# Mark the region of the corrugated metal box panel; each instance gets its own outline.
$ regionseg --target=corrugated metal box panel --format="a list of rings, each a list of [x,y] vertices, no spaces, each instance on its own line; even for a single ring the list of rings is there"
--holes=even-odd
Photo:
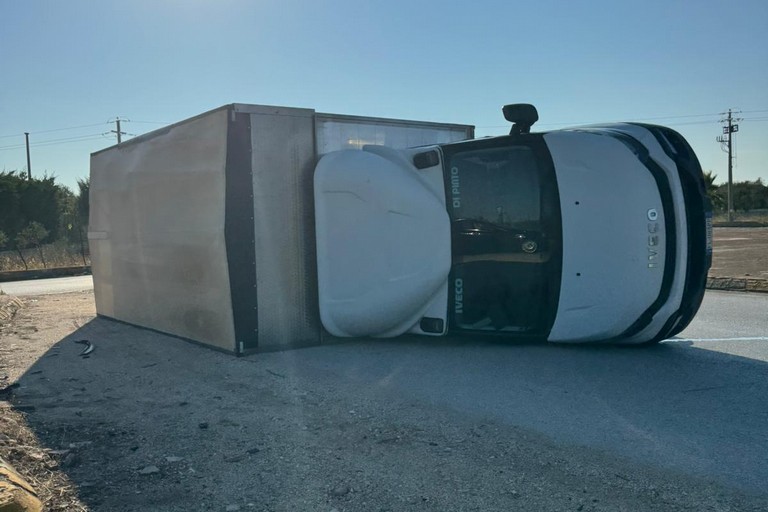
[[[318,344],[321,336],[318,307],[314,236],[313,175],[315,160],[312,111],[281,108],[251,114],[251,125],[254,225],[255,231],[259,337],[259,349],[275,348],[280,346]]]

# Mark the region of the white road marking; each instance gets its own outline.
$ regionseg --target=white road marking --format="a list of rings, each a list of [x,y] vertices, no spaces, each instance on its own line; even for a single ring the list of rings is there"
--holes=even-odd
[[[744,337],[722,338],[675,338],[664,340],[663,343],[686,342],[716,342],[739,341],[768,341],[768,337],[760,336],[758,337]]]

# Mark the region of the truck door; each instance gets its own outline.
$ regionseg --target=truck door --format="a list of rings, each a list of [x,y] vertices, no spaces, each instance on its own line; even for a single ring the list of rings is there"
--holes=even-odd
[[[552,326],[557,308],[562,264],[560,207],[554,170],[549,153],[540,134],[523,134],[454,144],[443,146],[447,205],[451,226],[451,247],[452,261],[449,279],[449,330],[456,332],[496,333],[507,335],[546,336]]]

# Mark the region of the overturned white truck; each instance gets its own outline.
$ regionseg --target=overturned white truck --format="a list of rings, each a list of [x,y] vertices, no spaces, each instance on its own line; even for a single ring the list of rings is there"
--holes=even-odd
[[[668,128],[630,123],[530,133],[538,116],[531,105],[508,105],[503,112],[514,124],[510,135],[473,140],[473,126],[323,114],[307,109],[231,104],[91,155],[91,206],[89,236],[98,315],[165,332],[238,354],[321,343],[336,337],[389,337],[409,333],[435,335],[454,333],[487,334],[565,342],[653,343],[678,333],[689,323],[701,303],[711,256],[711,214],[698,161],[683,137]]]

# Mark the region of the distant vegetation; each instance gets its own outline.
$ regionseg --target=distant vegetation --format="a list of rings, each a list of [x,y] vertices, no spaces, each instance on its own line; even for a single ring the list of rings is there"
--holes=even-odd
[[[51,176],[28,179],[23,173],[13,171],[0,173],[0,270],[43,268],[54,266],[84,265],[88,263],[87,233],[89,180],[78,180],[78,189],[76,193],[64,186],[55,183],[55,178]]]
[[[760,178],[754,181],[735,182],[732,187],[733,203],[734,212],[745,212],[763,211],[768,210],[768,187]],[[712,203],[715,212],[727,212],[727,184],[716,185],[714,182],[718,176],[711,171],[705,172],[705,182],[707,186],[707,193]]]

